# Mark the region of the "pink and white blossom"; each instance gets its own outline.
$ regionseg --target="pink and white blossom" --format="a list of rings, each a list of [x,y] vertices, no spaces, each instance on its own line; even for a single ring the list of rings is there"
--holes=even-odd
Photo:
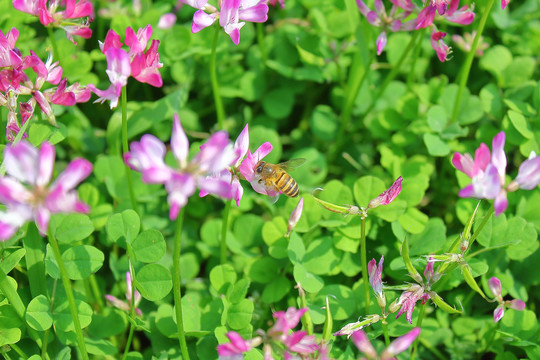
[[[135,313],[140,316],[142,316],[142,311],[137,307],[142,299],[141,295],[136,289],[134,295],[133,294],[132,281],[131,274],[128,270],[126,273],[126,301],[118,299],[114,296],[109,294],[105,295],[106,300],[110,302],[113,306],[119,309],[127,312],[131,312],[132,301],[135,308]]]
[[[420,334],[421,330],[418,326],[412,330],[394,340],[379,356],[363,330],[356,331],[352,336],[353,338],[353,342],[358,349],[369,359],[389,360],[394,358],[399,354],[408,349]]]
[[[493,295],[498,303],[499,304],[494,311],[494,322],[496,323],[502,319],[505,313],[505,308],[510,308],[519,311],[523,311],[527,305],[521,300],[517,299],[507,300],[503,300],[501,282],[497,277],[493,277],[488,280],[488,286]]]
[[[288,228],[287,232],[285,236],[288,237],[291,231],[294,229],[298,222],[302,214],[303,206],[303,198],[301,198],[298,203],[296,207],[293,210],[289,218],[288,224]]]
[[[370,200],[367,208],[370,209],[375,208],[381,205],[387,205],[394,201],[399,194],[402,188],[402,180],[404,179],[400,175],[391,186],[377,197],[377,198]]]
[[[75,187],[92,172],[92,164],[83,158],[74,159],[50,186],[53,171],[55,155],[55,147],[47,142],[42,143],[40,150],[24,140],[14,145],[7,145],[4,151],[5,176],[0,177],[0,202],[6,206],[5,211],[0,211],[0,240],[8,240],[26,221],[34,221],[42,235],[47,234],[49,221],[51,214],[78,212],[86,213],[90,211],[89,206],[79,200]]]
[[[438,59],[442,62],[448,60],[448,57],[452,52],[451,48],[447,45],[444,43],[443,39],[446,35],[446,33],[442,32],[434,31],[431,36],[431,45],[432,47],[436,52]]]

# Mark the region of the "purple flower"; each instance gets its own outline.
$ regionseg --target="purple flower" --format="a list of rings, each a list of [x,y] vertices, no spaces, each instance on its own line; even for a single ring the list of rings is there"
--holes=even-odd
[[[106,56],[108,65],[106,72],[111,83],[108,89],[104,90],[97,89],[94,85],[87,85],[99,97],[95,102],[103,102],[109,99],[111,109],[116,107],[123,87],[127,85],[128,78],[132,76],[141,83],[147,83],[155,87],[161,87],[163,83],[159,70],[164,65],[159,60],[158,48],[160,42],[157,40],[152,40],[149,49],[145,51],[147,45],[153,31],[152,26],[148,25],[144,28],[139,28],[136,34],[131,27],[127,28],[125,34],[125,42],[128,47],[128,51],[122,49],[122,43],[119,35],[112,30],[109,30],[103,43],[99,41],[101,50]]]
[[[4,151],[4,159],[7,175],[0,178],[0,202],[5,205],[6,211],[0,211],[0,240],[8,240],[26,221],[34,221],[42,235],[47,233],[50,216],[55,213],[89,212],[89,206],[79,200],[75,187],[91,173],[92,169],[91,163],[81,158],[73,160],[49,187],[52,175],[55,157],[55,149],[49,142],[44,142],[39,150],[25,140],[13,145],[7,145]]]
[[[173,27],[175,23],[177,18],[175,14],[173,13],[166,13],[161,16],[158,22],[157,28],[162,29],[169,29]]]
[[[50,1],[47,7],[47,0],[12,0],[14,8],[18,10],[38,17],[43,26],[49,26],[58,27],[65,30],[67,38],[76,45],[76,43],[73,38],[73,34],[87,39],[91,37],[92,32],[88,24],[94,20],[94,12],[92,3],[88,0],[78,0]]]
[[[381,256],[378,266],[375,259],[372,259],[368,264],[368,268],[369,280],[370,284],[374,291],[378,302],[380,307],[384,310],[386,303],[386,299],[385,294],[383,289],[382,278],[382,272],[383,268],[384,256]]]
[[[448,60],[448,55],[452,52],[450,47],[444,43],[443,39],[446,35],[447,34],[443,32],[433,31],[433,32],[431,36],[431,44],[433,49],[435,50],[438,57],[441,62]]]
[[[273,317],[276,318],[276,322],[272,328],[268,330],[268,334],[274,336],[287,335],[288,331],[296,327],[298,323],[303,315],[307,310],[306,308],[297,309],[293,307],[289,307],[286,312],[280,311],[273,313]]]
[[[239,21],[242,20],[252,22],[264,22],[267,20],[268,6],[265,0],[222,0],[220,3],[220,9],[219,11],[214,7],[208,4],[208,0],[180,0],[180,2],[191,6],[197,9],[193,17],[192,32],[195,33],[213,24],[218,18],[220,25],[229,36],[235,45],[238,45],[240,40],[240,30],[246,23]]]
[[[445,19],[451,22],[462,25],[468,25],[473,22],[475,15],[466,5],[459,9],[459,0],[450,0],[450,3],[444,14]],[[435,6],[433,1],[418,14],[416,29],[426,28],[432,25],[437,11],[440,13],[439,8]]]
[[[370,201],[367,208],[370,209],[377,207],[381,205],[387,205],[394,201],[399,194],[402,188],[402,181],[403,179],[400,175],[390,187],[382,193],[376,198],[371,200]]]
[[[316,343],[315,336],[311,335],[307,335],[306,331],[298,331],[292,333],[288,335],[283,339],[283,343],[289,351],[294,352],[300,354],[309,354],[313,353],[319,349],[318,345]]]
[[[286,237],[288,237],[290,233],[294,228],[297,224],[302,214],[303,206],[303,198],[301,198],[298,203],[296,207],[293,210],[290,216],[288,223],[288,230],[286,234]]]
[[[398,301],[396,305],[400,305],[401,307],[396,317],[396,319],[400,317],[403,313],[406,313],[406,320],[412,325],[412,314],[417,301],[422,299],[422,305],[426,302],[430,295],[424,292],[424,287],[417,284],[412,284],[408,290],[403,292]]]
[[[132,300],[135,307],[135,311],[137,315],[142,316],[142,311],[137,307],[141,300],[141,295],[136,289],[134,296],[133,294],[131,274],[128,270],[126,273],[126,301],[121,300],[110,294],[105,295],[106,300],[110,302],[113,306],[121,310],[129,312],[131,310]]]
[[[217,349],[219,357],[219,360],[239,360],[243,359],[243,353],[250,351],[254,347],[258,346],[261,342],[261,338],[257,337],[247,341],[242,338],[241,335],[233,331],[229,331],[226,335],[231,342],[223,344],[218,345]]]
[[[519,170],[517,178],[505,186],[506,168],[507,163],[504,151],[505,137],[505,133],[501,132],[494,137],[492,146],[493,152],[491,155],[487,146],[482,143],[475,153],[474,159],[468,154],[462,155],[456,152],[451,162],[458,170],[463,172],[472,179],[472,183],[458,192],[460,197],[475,197],[489,199],[494,199],[495,216],[505,211],[508,205],[507,192],[515,191],[520,188],[528,190],[536,188],[540,180],[540,160],[535,153],[531,153],[529,159],[522,163]]]
[[[259,183],[256,177],[255,170],[257,163],[261,160],[272,151],[272,146],[270,142],[264,142],[253,154],[248,150],[245,158],[239,166],[239,170],[242,175],[251,185],[254,190],[259,193],[270,196],[277,196],[279,193],[272,188],[268,188],[262,184]]]
[[[510,0],[501,0],[501,8],[504,10],[506,6],[510,3]]]
[[[168,194],[168,200],[170,207],[169,215],[171,220],[176,218],[179,212],[187,203],[188,199],[198,188],[207,193],[212,193],[221,197],[231,199],[233,188],[230,182],[215,176],[227,168],[236,158],[234,149],[228,138],[228,134],[222,131],[214,134],[200,147],[200,151],[192,160],[188,161],[189,142],[180,122],[178,115],[174,115],[173,126],[171,140],[171,149],[179,167],[174,169],[165,164],[164,159],[166,151],[165,144],[154,136],[149,134],[143,135],[140,142],[132,142],[128,153],[124,154],[124,161],[131,168],[142,173],[143,182],[164,184]]]
[[[494,321],[495,323],[501,320],[505,313],[505,308],[509,308],[520,311],[525,310],[526,304],[521,300],[516,299],[504,301],[502,295],[502,289],[500,280],[495,277],[489,278],[488,285],[490,290],[495,298],[499,304],[494,311]]]
[[[400,353],[409,348],[419,335],[421,330],[418,326],[406,334],[401,336],[395,340],[384,350],[379,357],[374,347],[371,344],[367,336],[363,330],[356,331],[352,336],[355,346],[369,359],[389,360],[395,358]]]

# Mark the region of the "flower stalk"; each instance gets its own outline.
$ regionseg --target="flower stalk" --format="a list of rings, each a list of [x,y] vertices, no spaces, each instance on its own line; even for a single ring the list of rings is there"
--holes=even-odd
[[[476,31],[476,35],[463,65],[462,70],[459,81],[459,86],[454,105],[452,115],[450,120],[450,124],[455,123],[458,116],[462,98],[464,90],[466,86],[473,60],[483,32],[485,25],[490,14],[495,0],[489,0],[483,13]]]
[[[225,205],[224,211],[223,212],[223,216],[221,232],[220,257],[220,262],[222,265],[227,263],[227,243],[226,243],[228,223],[230,210],[232,201],[232,199],[228,200],[226,200]]]
[[[216,61],[217,53],[217,47],[219,36],[219,32],[220,28],[218,23],[217,25],[216,23],[214,36],[212,45],[212,49],[210,63],[210,72],[212,88],[214,98],[214,102],[216,110],[216,115],[219,129],[224,130],[224,126],[225,112],[222,100],[220,93],[218,80],[217,75]]]
[[[122,119],[122,153],[125,154],[129,152],[128,138],[127,133],[127,93],[126,86],[123,86],[121,92]],[[140,216],[134,192],[132,175],[131,168],[125,163],[126,178],[128,186],[129,194],[131,203],[133,210],[137,212]]]
[[[180,266],[181,246],[181,242],[183,223],[185,208],[182,208],[176,221],[176,227],[174,241],[173,264],[173,290],[174,302],[177,330],[179,343],[183,359],[188,360],[190,359],[187,347],[187,344],[185,336],[181,300],[182,297],[181,292],[181,277]]]
[[[52,27],[48,26],[47,25],[47,30],[52,49],[53,57],[55,59],[58,61],[60,61],[59,53],[57,44]]]
[[[56,260],[68,301],[70,311],[73,321],[79,350],[83,360],[87,360],[89,359],[79,318],[71,283],[66,270],[59,247],[58,243],[55,237],[49,228],[48,234],[48,238]]]
[[[366,239],[365,227],[366,217],[361,217],[361,233],[360,246],[361,256],[362,276],[364,288],[365,306],[365,313],[368,314],[369,310],[370,301],[369,278],[367,262]]]

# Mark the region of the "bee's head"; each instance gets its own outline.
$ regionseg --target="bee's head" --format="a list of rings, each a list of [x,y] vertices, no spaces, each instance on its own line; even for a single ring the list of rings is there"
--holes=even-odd
[[[261,174],[264,166],[266,163],[263,161],[259,161],[256,165],[255,171],[257,174]]]

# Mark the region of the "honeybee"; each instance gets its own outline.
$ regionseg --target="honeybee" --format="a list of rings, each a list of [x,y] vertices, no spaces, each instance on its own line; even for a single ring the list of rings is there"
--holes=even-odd
[[[265,189],[267,194],[271,196],[276,196],[275,201],[281,192],[282,193],[290,197],[294,197],[298,196],[299,190],[298,185],[294,179],[289,175],[287,171],[292,171],[304,163],[306,159],[300,158],[294,159],[278,164],[271,164],[264,161],[260,161],[256,164],[255,171],[256,180],[259,185]]]

